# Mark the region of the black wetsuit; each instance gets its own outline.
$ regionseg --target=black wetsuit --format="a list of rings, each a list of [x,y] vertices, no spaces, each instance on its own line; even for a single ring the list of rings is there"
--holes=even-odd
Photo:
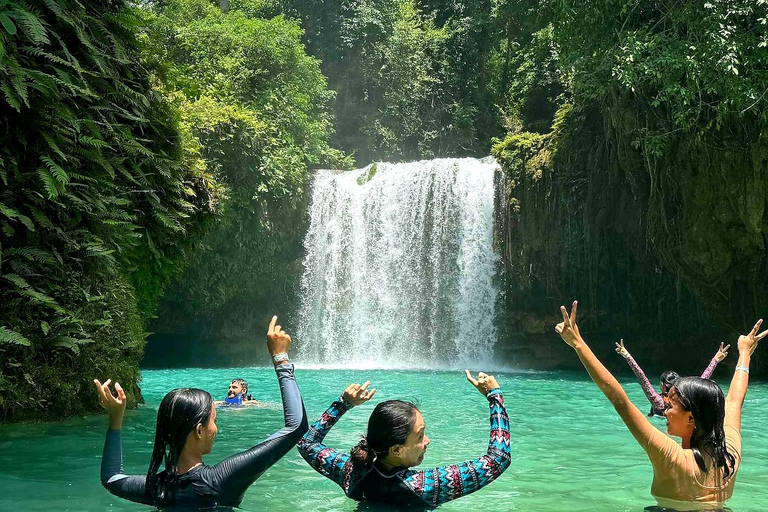
[[[119,430],[108,430],[101,464],[101,482],[110,493],[135,502],[162,507],[206,508],[221,507],[235,507],[239,505],[247,488],[270,467],[294,447],[308,429],[308,424],[301,396],[294,377],[293,364],[284,364],[276,368],[284,409],[285,427],[258,445],[228,458],[213,466],[201,465],[178,477],[174,501],[158,503],[146,493],[146,475],[129,476],[122,473],[121,439]]]

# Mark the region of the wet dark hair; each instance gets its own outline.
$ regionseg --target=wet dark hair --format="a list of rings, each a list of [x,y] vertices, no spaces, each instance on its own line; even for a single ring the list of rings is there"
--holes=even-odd
[[[679,373],[672,371],[666,371],[661,374],[660,378],[660,382],[670,388],[674,386],[676,382],[680,377]]]
[[[207,425],[212,412],[213,400],[211,394],[204,390],[192,388],[181,388],[170,391],[163,399],[158,410],[155,440],[146,482],[146,493],[157,505],[173,503],[178,479],[177,470],[178,459],[186,443],[188,435],[200,424]],[[161,463],[164,463],[165,473],[158,474]]]
[[[351,451],[351,456],[353,463],[353,472],[367,472],[375,459],[386,455],[390,447],[405,443],[416,422],[418,408],[414,403],[400,400],[389,400],[377,404],[370,416],[366,435],[361,440]]]
[[[680,377],[674,386],[680,397],[681,404],[685,410],[691,412],[695,425],[690,444],[697,464],[702,471],[707,471],[706,462],[702,454],[707,453],[714,460],[716,467],[723,469],[723,477],[727,479],[734,474],[736,460],[734,455],[728,452],[724,432],[725,408],[725,398],[721,389],[714,381],[697,377]]]

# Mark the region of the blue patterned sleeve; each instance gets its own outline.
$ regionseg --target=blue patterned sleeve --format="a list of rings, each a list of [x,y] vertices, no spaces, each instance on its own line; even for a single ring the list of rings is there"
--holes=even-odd
[[[316,471],[340,485],[346,494],[348,494],[350,483],[350,476],[352,465],[349,453],[337,451],[323,444],[323,439],[343,414],[349,410],[352,406],[343,401],[340,396],[322,415],[318,421],[311,425],[306,433],[298,443],[297,447],[300,454]]]
[[[487,396],[490,409],[490,437],[487,453],[479,458],[470,461],[419,471],[408,470],[400,474],[403,481],[412,491],[431,507],[435,507],[446,502],[465,496],[484,487],[496,479],[509,467],[511,462],[510,443],[510,425],[501,390],[497,388],[490,391]]]

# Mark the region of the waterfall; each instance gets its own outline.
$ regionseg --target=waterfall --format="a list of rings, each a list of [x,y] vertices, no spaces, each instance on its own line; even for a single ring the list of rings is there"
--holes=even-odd
[[[494,312],[497,293],[493,281],[497,257],[493,251],[493,182],[497,164],[491,156],[485,159],[444,159],[398,164],[380,163],[350,172],[317,171],[311,195],[310,226],[306,239],[300,322],[297,337],[300,360],[313,365],[362,368],[377,367],[435,367],[452,368],[492,361],[495,339]]]

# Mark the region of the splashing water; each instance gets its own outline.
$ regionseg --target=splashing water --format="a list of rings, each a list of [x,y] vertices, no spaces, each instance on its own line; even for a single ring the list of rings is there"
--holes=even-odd
[[[494,320],[496,293],[493,281],[497,257],[493,251],[493,182],[497,164],[491,157],[484,159],[444,159],[398,164],[381,163],[351,172],[319,171],[313,185],[310,226],[305,242],[307,254],[302,282],[303,299],[298,337],[300,359],[318,366],[373,367],[459,367],[471,363],[491,362],[496,335]]]

